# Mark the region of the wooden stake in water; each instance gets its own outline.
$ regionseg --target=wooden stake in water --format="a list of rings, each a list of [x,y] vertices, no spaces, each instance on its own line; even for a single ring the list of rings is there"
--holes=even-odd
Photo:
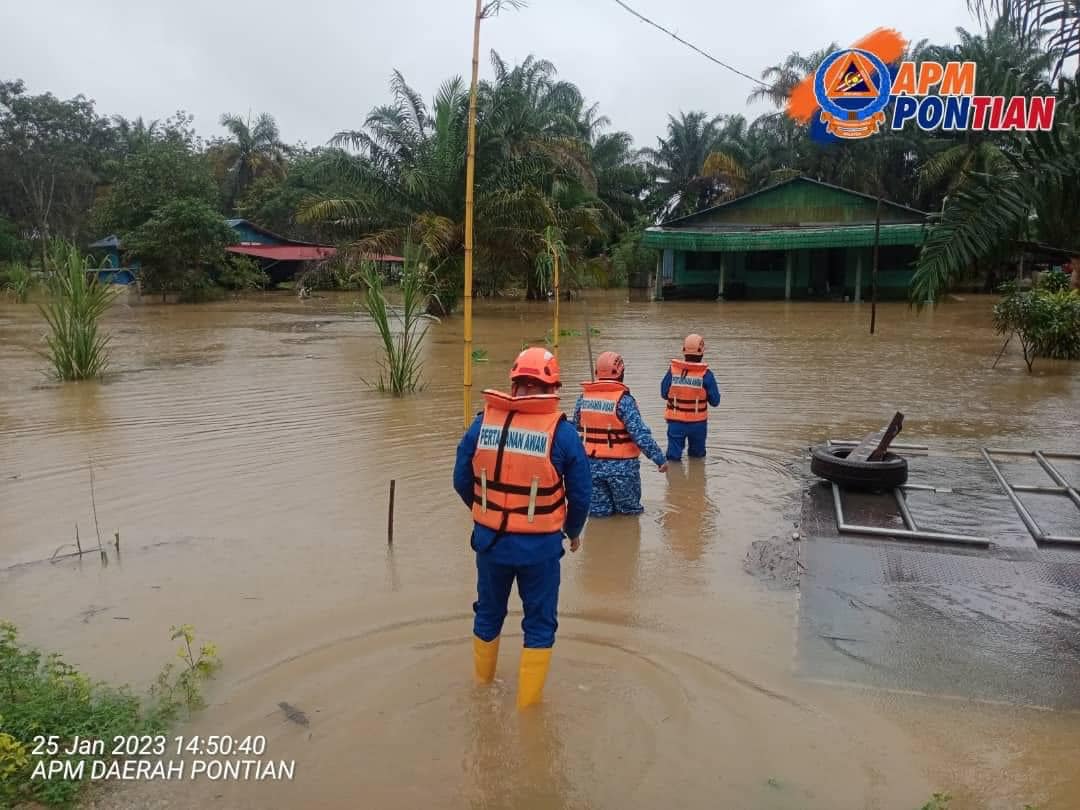
[[[92,507],[99,552],[103,564],[107,564],[107,555],[102,545],[101,540],[100,531],[96,509],[96,504],[94,478],[92,459],[89,459],[90,488]]]
[[[1010,342],[1014,332],[1011,332],[1003,345],[996,358],[991,368],[996,368],[996,366],[1000,360]]]
[[[390,482],[388,513],[388,545],[392,546],[393,542],[394,508],[395,496],[395,490],[396,482],[393,478]]]

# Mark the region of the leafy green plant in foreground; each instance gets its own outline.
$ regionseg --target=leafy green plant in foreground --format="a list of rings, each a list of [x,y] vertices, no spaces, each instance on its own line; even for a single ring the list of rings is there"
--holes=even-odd
[[[194,629],[189,624],[172,628],[172,639],[184,641],[177,654],[180,664],[170,663],[163,669],[148,697],[140,697],[125,686],[117,687],[93,680],[62,660],[58,654],[48,655],[19,643],[17,629],[11,623],[0,623],[0,806],[9,807],[21,801],[35,801],[57,806],[70,805],[77,797],[86,779],[31,779],[34,767],[43,757],[32,756],[35,735],[57,736],[62,752],[74,737],[106,741],[107,752],[114,736],[163,734],[184,713],[203,708],[201,685],[220,667],[214,645],[202,645],[195,654]],[[72,762],[91,761],[85,756],[60,754],[49,758]]]

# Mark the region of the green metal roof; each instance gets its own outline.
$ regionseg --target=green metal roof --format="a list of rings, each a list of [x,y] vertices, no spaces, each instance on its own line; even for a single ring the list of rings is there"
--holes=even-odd
[[[671,229],[656,227],[645,229],[643,244],[648,247],[662,249],[667,248],[686,251],[745,251],[848,247],[873,247],[875,226],[853,225],[830,227],[771,228],[728,231],[697,231],[686,228]],[[921,224],[881,224],[879,244],[885,246],[904,245],[921,245],[925,237],[925,227]]]
[[[877,197],[803,176],[796,176],[697,212],[660,223],[662,227],[693,227],[708,223],[719,224],[728,221],[778,225],[799,222],[805,225],[830,223],[853,224],[851,217],[862,215],[861,224],[874,222]],[[924,222],[927,216],[925,212],[885,199],[881,199],[881,222]],[[840,214],[842,218],[822,219],[807,219],[826,211],[833,216]],[[748,209],[756,210],[758,219],[746,219]],[[782,218],[769,221],[769,216],[775,216],[782,211]]]

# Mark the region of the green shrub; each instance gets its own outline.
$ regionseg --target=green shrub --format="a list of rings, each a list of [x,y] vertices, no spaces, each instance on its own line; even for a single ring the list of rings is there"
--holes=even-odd
[[[949,810],[949,806],[952,800],[951,794],[946,793],[935,793],[930,800],[921,807],[920,810]]]
[[[648,275],[656,268],[658,252],[643,245],[644,224],[636,228],[625,232],[611,252],[612,264],[614,268],[613,286],[625,286],[629,284],[639,287],[647,286]]]
[[[1020,339],[1026,365],[1030,373],[1035,358],[1080,359],[1080,292],[1060,287],[1060,279],[1052,278],[1044,285],[1045,277],[1036,288],[1027,292],[1019,292],[1012,283],[1003,286],[1004,298],[994,307],[994,325],[998,334],[1014,334]],[[1070,277],[1060,273],[1065,279],[1067,284]]]
[[[63,661],[59,655],[47,655],[19,643],[17,629],[10,623],[0,622],[0,806],[8,807],[19,801],[34,801],[61,806],[74,802],[87,779],[31,779],[34,765],[43,761],[40,756],[31,756],[37,735],[58,737],[63,752],[74,737],[105,741],[107,759],[115,736],[164,734],[182,714],[202,708],[201,684],[221,666],[213,645],[203,645],[196,656],[192,648],[195,630],[188,625],[172,628],[172,639],[184,641],[176,656],[181,660],[179,674],[172,663],[163,669],[149,698],[141,698],[126,687],[116,687],[94,681]],[[72,762],[91,761],[91,757],[58,754],[48,759]],[[87,764],[85,778],[90,775]]]
[[[1071,280],[1071,275],[1059,269],[1054,269],[1048,272],[1043,273],[1036,288],[1046,292],[1056,293],[1070,290]]]
[[[265,289],[269,282],[269,277],[256,261],[248,257],[232,256],[225,262],[224,266],[217,276],[217,283],[224,288],[238,292],[246,290]]]

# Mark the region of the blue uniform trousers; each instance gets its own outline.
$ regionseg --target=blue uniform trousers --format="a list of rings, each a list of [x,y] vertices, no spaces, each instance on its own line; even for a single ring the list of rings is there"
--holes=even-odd
[[[474,605],[474,635],[485,641],[490,641],[500,635],[505,618],[512,585],[516,579],[524,613],[522,627],[524,635],[524,648],[553,648],[557,626],[557,609],[560,580],[560,561],[564,550],[558,556],[531,565],[510,565],[494,562],[491,552],[476,553],[478,598]]]
[[[666,454],[667,460],[680,461],[685,444],[689,445],[688,456],[693,458],[704,457],[706,453],[707,421],[691,422],[667,421],[668,448]]]
[[[641,501],[640,463],[638,459],[590,459],[592,474],[592,490],[589,515],[595,517],[605,517],[617,514],[641,514],[644,510]]]

